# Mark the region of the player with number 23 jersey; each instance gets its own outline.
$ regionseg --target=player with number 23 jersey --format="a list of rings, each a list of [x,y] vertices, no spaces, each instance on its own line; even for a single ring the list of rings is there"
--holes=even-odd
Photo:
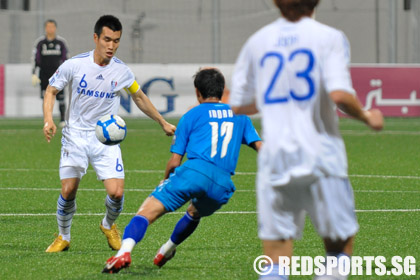
[[[306,215],[309,216],[316,231],[323,240],[326,255],[335,257],[338,264],[340,258],[348,257],[352,254],[354,237],[359,228],[355,212],[353,191],[347,173],[347,161],[344,143],[339,131],[336,109],[337,107],[350,116],[365,123],[374,130],[381,130],[383,126],[383,118],[381,112],[375,109],[367,111],[362,108],[353,88],[349,70],[350,50],[347,38],[341,31],[316,21],[312,16],[319,0],[273,0],[274,4],[279,8],[282,17],[262,28],[248,39],[239,56],[234,70],[230,100],[233,112],[251,114],[260,112],[264,143],[258,157],[257,190],[258,234],[262,242],[264,256],[275,261],[265,267],[266,274],[259,279],[274,279],[289,280],[288,274],[280,274],[284,267],[279,263],[280,257],[292,258],[294,241],[302,237]],[[333,267],[330,273],[321,273],[313,278],[318,280],[329,279],[346,280],[348,275],[340,274],[338,267]]]
[[[307,17],[296,23],[281,18],[261,29],[251,37],[244,46],[237,60],[233,77],[230,104],[235,107],[254,102],[262,116],[262,126],[264,145],[259,155],[260,159],[270,171],[268,175],[272,185],[287,185],[293,177],[313,174],[347,177],[347,161],[344,144],[337,126],[338,120],[333,103],[327,93],[336,90],[341,90],[355,94],[348,69],[350,61],[348,41],[343,33]]]

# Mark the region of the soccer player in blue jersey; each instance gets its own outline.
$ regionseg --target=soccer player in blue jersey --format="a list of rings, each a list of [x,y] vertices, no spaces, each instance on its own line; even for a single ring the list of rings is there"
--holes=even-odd
[[[235,187],[231,179],[237,164],[241,144],[245,144],[258,151],[261,145],[261,140],[248,116],[238,116],[234,115],[229,105],[220,102],[226,82],[221,72],[213,68],[207,68],[199,71],[195,76],[194,82],[197,98],[200,104],[189,111],[182,117],[176,130],[171,150],[172,154],[165,171],[165,179],[143,203],[135,216],[125,229],[121,248],[116,255],[108,259],[103,273],[116,273],[131,264],[131,252],[136,244],[141,241],[149,225],[166,213],[174,211],[190,200],[190,204],[184,216],[178,221],[170,238],[159,250],[154,259],[154,264],[161,267],[175,255],[176,247],[192,234],[198,225],[201,217],[209,216],[226,204],[235,191]],[[181,165],[182,158],[186,153],[188,160]]]

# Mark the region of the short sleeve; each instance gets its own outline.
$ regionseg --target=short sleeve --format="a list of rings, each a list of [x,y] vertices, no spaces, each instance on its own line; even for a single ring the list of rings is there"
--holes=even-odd
[[[236,107],[250,104],[254,102],[255,98],[255,74],[253,69],[252,56],[250,49],[250,41],[248,41],[243,47],[239,55],[235,65],[234,70],[232,77],[232,83],[229,102],[231,106],[235,106]]]
[[[53,75],[49,80],[49,85],[54,87],[58,90],[60,91],[69,83],[72,78],[73,69],[74,65],[71,61],[72,60],[66,60],[63,64],[62,63]]]
[[[188,143],[189,130],[188,125],[188,120],[184,115],[180,120],[177,126],[170,150],[173,154],[174,153],[178,154],[182,156],[185,154],[187,145]]]
[[[244,133],[242,141],[243,144],[249,145],[254,142],[259,141],[261,141],[261,139],[252,123],[251,119],[247,116],[243,115],[239,116],[238,117],[244,118]]]
[[[328,48],[325,49],[324,55],[324,59],[322,65],[322,75],[326,91],[329,93],[335,90],[341,90],[345,91],[349,93],[355,94],[355,90],[353,89],[351,77],[349,69],[350,65],[350,46],[348,41],[346,37],[343,32],[336,31],[329,41],[328,44]]]
[[[115,89],[115,91],[118,91],[123,89],[127,89],[127,90],[132,86],[135,81],[135,77],[133,72],[126,66],[124,73],[119,81],[119,83]]]

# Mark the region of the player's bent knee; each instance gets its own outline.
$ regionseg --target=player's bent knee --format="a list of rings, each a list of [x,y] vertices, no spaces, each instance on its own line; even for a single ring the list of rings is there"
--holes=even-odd
[[[64,179],[61,181],[62,185],[61,192],[63,198],[67,200],[71,200],[75,198],[77,190],[80,180],[79,178],[67,178],[69,179]]]
[[[201,217],[198,211],[193,204],[190,204],[187,209],[188,214],[189,214],[192,218],[197,219]]]
[[[113,200],[117,201],[121,201],[119,200],[123,199],[124,192],[123,189],[118,189],[120,190],[117,190],[113,192],[108,192],[109,197]]]
[[[145,217],[149,222],[150,225],[152,223],[167,212],[166,208],[164,206],[159,200],[152,196],[149,196],[143,203],[136,215],[140,215]]]
[[[107,179],[103,181],[105,187],[108,195],[114,200],[120,200],[123,198],[124,192],[124,181],[123,179],[119,179],[114,178],[110,179]]]
[[[149,224],[151,224],[164,214],[167,212],[165,210],[157,209],[144,209],[140,211],[135,215],[139,215],[145,217],[149,222]]]

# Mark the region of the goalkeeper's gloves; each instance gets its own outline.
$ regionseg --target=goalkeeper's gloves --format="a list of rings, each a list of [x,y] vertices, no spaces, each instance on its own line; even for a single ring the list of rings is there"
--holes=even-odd
[[[35,74],[33,74],[32,77],[32,85],[35,86],[39,85],[41,81],[37,75]]]

